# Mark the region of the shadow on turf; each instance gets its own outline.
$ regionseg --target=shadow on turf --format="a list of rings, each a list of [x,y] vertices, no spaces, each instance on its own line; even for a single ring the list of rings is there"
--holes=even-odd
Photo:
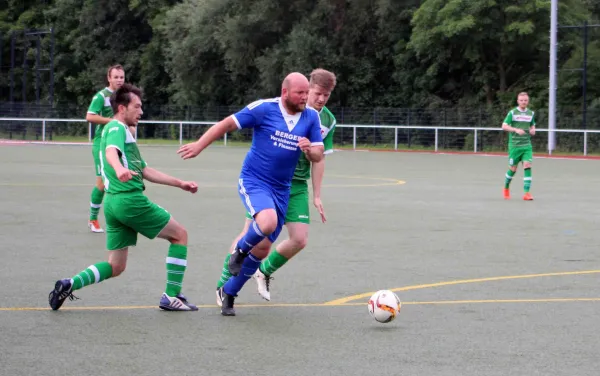
[[[389,323],[385,324],[381,323],[382,324],[377,323],[379,324],[374,324],[370,326],[367,330],[371,331],[382,332],[390,332],[390,331],[394,332],[399,331],[403,329],[402,327],[396,324]]]

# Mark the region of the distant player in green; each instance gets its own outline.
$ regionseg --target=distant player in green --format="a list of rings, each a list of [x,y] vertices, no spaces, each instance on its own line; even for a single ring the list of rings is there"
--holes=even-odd
[[[58,310],[67,298],[75,299],[72,292],[91,284],[98,283],[112,277],[117,277],[125,270],[128,256],[128,248],[136,245],[138,232],[151,240],[158,237],[171,242],[166,260],[167,277],[166,288],[158,304],[161,309],[172,311],[196,311],[197,307],[189,303],[181,292],[183,279],[187,264],[187,247],[188,237],[186,229],[176,221],[166,210],[152,202],[143,193],[145,187],[143,179],[159,184],[173,186],[192,193],[196,192],[198,188],[195,182],[182,181],[149,167],[141,155],[133,135],[142,113],[141,91],[133,85],[124,84],[111,95],[111,105],[115,114],[114,119],[104,126],[100,150],[101,173],[106,190],[105,213],[107,228],[106,242],[108,251],[108,261],[94,264],[71,278],[57,281],[54,288],[49,295],[49,304],[53,310]]]
[[[310,220],[308,181],[311,176],[311,162],[302,154],[299,159],[292,182],[289,203],[285,221],[288,232],[289,238],[280,243],[261,263],[258,270],[253,276],[258,286],[258,292],[266,300],[270,300],[270,287],[271,275],[280,268],[290,259],[306,247],[308,240],[308,232]],[[323,69],[315,69],[310,75],[309,95],[307,104],[318,111],[320,115],[321,130],[324,146],[324,154],[333,153],[333,136],[336,124],[336,120],[334,116],[325,106],[336,84],[336,77],[333,73]],[[312,164],[313,203],[319,212],[323,223],[326,221],[323,205],[320,197],[325,165],[324,160]],[[230,255],[227,255],[217,287],[217,304],[222,304],[218,291],[227,281],[231,276],[228,269],[228,263]],[[232,245],[232,249],[238,241],[246,232],[251,222],[252,217],[247,212],[245,226]]]
[[[533,111],[527,108],[529,101],[529,95],[525,92],[520,92],[517,100],[518,106],[509,112],[503,122],[502,129],[509,132],[509,168],[505,177],[505,184],[503,194],[505,199],[510,199],[510,195],[509,186],[516,172],[519,162],[523,162],[524,174],[524,194],[523,199],[528,201],[533,200],[530,190],[532,178],[531,171],[533,156],[531,140],[531,136],[535,136],[535,115]]]
[[[96,180],[96,184],[91,193],[90,206],[90,214],[88,226],[93,233],[102,233],[103,231],[98,221],[98,216],[104,196],[104,187],[100,172],[100,160],[99,155],[100,147],[100,143],[103,127],[112,120],[113,112],[110,101],[110,95],[124,84],[124,68],[120,65],[114,65],[108,68],[107,74],[108,86],[97,93],[93,98],[88,110],[86,117],[86,121],[90,122],[95,128],[95,132],[93,141],[92,152],[95,168]]]

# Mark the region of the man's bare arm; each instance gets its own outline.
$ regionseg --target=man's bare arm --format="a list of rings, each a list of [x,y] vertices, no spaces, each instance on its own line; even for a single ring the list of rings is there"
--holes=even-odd
[[[309,148],[306,153],[305,153],[308,160],[314,163],[316,162],[320,162],[324,157],[324,146],[322,145],[314,145]]]
[[[100,115],[90,113],[86,113],[86,121],[96,124],[104,125],[108,123],[113,120],[112,118],[108,118],[100,116]]]
[[[181,188],[183,181],[150,167],[145,167],[143,170],[143,178],[151,182],[158,184],[166,185]]]
[[[177,153],[184,159],[194,158],[207,147],[215,141],[221,138],[227,133],[238,129],[237,123],[231,115],[218,123],[212,126],[195,142],[184,145],[180,147]]]

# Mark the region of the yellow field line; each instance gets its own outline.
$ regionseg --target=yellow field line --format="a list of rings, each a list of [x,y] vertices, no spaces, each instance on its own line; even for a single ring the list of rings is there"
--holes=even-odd
[[[590,270],[588,271],[562,272],[537,274],[518,275],[471,279],[459,280],[417,285],[408,286],[390,289],[391,291],[395,292],[438,287],[461,284],[476,283],[493,281],[521,279],[557,276],[578,275],[600,273],[600,270]],[[350,302],[351,301],[359,299],[368,298],[376,292],[367,292],[333,300],[325,303],[327,305],[338,305]]]
[[[437,301],[424,301],[402,302],[402,305],[444,305],[459,304],[508,303],[546,303],[569,302],[600,302],[600,298],[541,298],[539,299],[502,299],[480,300],[459,300]],[[279,308],[283,307],[288,308],[315,307],[331,307],[366,306],[366,302],[356,303],[348,303],[332,304],[328,303],[309,303],[249,304],[242,304],[236,305],[236,307],[255,308]],[[78,307],[62,307],[60,311],[85,311],[108,310],[158,309],[157,305],[151,306],[100,306]],[[50,311],[49,307],[2,307],[0,312],[17,311]],[[218,305],[198,305],[197,307],[203,309],[217,309]]]

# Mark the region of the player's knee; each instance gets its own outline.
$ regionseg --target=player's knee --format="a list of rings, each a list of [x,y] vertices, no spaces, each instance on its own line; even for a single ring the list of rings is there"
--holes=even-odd
[[[529,162],[524,162],[523,167],[525,168],[523,169],[531,168],[531,163]]]
[[[188,234],[186,229],[182,226],[178,226],[175,230],[173,236],[171,240],[171,243],[180,244],[187,244],[188,240]]]
[[[296,250],[299,251],[303,249],[307,246],[308,240],[308,236],[306,235],[296,235],[290,239],[293,243]]]
[[[110,261],[109,262],[112,268],[112,277],[116,277],[123,273],[125,271],[126,267],[126,262]]]
[[[517,168],[516,164],[515,166],[509,166],[509,168],[512,172],[516,172]]]
[[[277,227],[278,222],[277,213],[273,210],[269,210],[264,212],[262,212],[257,215],[255,220],[260,230],[263,234],[267,236],[273,233]]]
[[[96,188],[101,191],[104,191],[105,187],[101,179],[97,180],[96,184]]]
[[[297,240],[296,245],[297,243],[297,248],[300,250],[304,249],[307,245],[308,241],[308,237],[306,236],[305,236],[298,239]]]

